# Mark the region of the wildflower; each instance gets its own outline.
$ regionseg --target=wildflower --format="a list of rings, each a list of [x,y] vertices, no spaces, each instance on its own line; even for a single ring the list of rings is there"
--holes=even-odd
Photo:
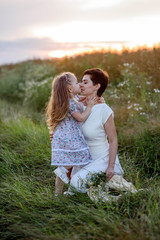
[[[119,99],[121,98],[116,95],[116,94],[114,94],[112,95],[110,96],[117,99]]]
[[[160,93],[160,90],[158,89],[154,89],[155,94],[156,93]]]
[[[128,63],[124,63],[123,66],[127,67],[127,66],[131,65]]]
[[[153,82],[147,81],[146,84],[149,85]]]
[[[155,107],[157,107],[156,103],[151,102],[150,105],[150,106]]]
[[[131,105],[126,108],[129,109],[130,109],[134,106]]]
[[[123,87],[125,84],[128,85],[128,80],[124,81],[118,84],[117,87]]]

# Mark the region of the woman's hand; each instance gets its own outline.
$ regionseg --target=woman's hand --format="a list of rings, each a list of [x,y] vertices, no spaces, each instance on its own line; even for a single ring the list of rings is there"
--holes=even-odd
[[[114,168],[108,167],[106,171],[106,178],[108,182],[114,175]]]
[[[86,96],[79,96],[79,101],[83,103],[84,106],[87,106]]]

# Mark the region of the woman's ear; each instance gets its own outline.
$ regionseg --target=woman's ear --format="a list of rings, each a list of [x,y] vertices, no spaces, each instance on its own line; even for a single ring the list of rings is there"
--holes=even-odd
[[[95,85],[97,91],[101,86],[100,83],[99,83]]]

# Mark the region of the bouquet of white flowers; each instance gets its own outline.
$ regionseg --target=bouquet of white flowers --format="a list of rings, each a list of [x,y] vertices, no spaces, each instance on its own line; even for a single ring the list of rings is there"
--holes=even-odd
[[[136,193],[137,191],[132,183],[126,181],[123,177],[118,175],[114,175],[109,181],[107,181],[105,172],[102,172],[101,170],[101,172],[89,174],[85,183],[87,189],[87,193],[91,200],[96,202],[101,201],[105,202],[108,201],[115,201],[119,200],[122,196],[121,192],[128,191],[132,193]]]
[[[105,172],[101,172],[103,171],[96,173],[88,174],[88,177],[85,183],[87,189],[87,193],[91,200],[96,202],[101,201],[105,202],[108,201],[114,201],[119,199],[122,195],[117,191],[106,186],[107,181]]]

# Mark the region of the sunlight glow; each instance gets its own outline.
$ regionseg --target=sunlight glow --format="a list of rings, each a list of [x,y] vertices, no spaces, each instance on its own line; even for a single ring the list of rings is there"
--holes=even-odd
[[[97,8],[95,9],[99,8],[106,7],[111,7],[120,3],[121,2],[123,1],[121,0],[97,0],[99,1],[95,0],[89,0],[85,1],[85,3],[83,7],[85,9],[90,9]]]
[[[93,50],[90,48],[76,48],[78,49],[68,50],[54,50],[48,53],[49,58],[50,57],[57,58],[61,58],[67,56],[72,56],[85,53],[86,52],[91,53]]]
[[[125,43],[88,43],[88,45],[80,48],[75,48],[72,50],[54,50],[49,52],[48,55],[51,58],[60,58],[74,56],[78,55],[82,55],[86,53],[100,52],[104,52],[108,51],[113,52],[120,53],[124,50],[131,51],[143,48],[152,48],[153,46],[153,44],[152,43],[144,44],[140,44],[137,42],[129,42]],[[158,44],[154,44],[154,46],[160,46],[160,43],[156,43]],[[80,44],[83,45],[83,44],[84,43]]]
[[[86,42],[109,41],[122,41],[137,42],[145,44],[152,42],[153,43],[160,41],[160,34],[158,30],[159,28],[160,16],[151,16],[147,18],[143,17],[134,19],[129,22],[119,21],[120,22],[115,21],[101,22],[102,23],[96,22],[89,22],[85,21],[75,22],[71,22],[54,27],[50,26],[44,27],[46,26],[40,26],[33,29],[32,31],[35,37],[49,37],[53,39],[58,42]]]
[[[84,53],[85,52],[91,52],[103,50],[115,51],[120,52],[124,49],[132,50],[143,46],[148,48],[160,42],[160,34],[158,30],[159,28],[160,16],[156,16],[144,17],[145,16],[134,19],[131,19],[130,22],[123,21],[119,21],[101,22],[102,23],[96,22],[83,21],[77,22],[71,22],[54,27],[52,26],[44,26],[34,27],[33,32],[35,37],[46,37],[50,38],[55,41],[53,42],[55,50],[49,52],[48,55],[50,57],[61,58],[65,56],[71,56]],[[56,43],[60,43],[59,45]]]

